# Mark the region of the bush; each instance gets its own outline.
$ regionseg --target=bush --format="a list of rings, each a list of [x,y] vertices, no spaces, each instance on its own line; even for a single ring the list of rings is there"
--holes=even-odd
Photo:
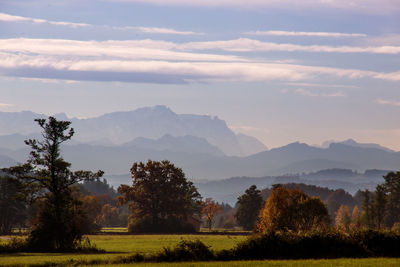
[[[199,240],[193,241],[189,241],[183,240],[172,249],[166,248],[161,252],[155,255],[154,260],[160,262],[166,262],[187,261],[209,261],[215,259],[214,254],[212,250],[207,246]]]
[[[369,252],[373,255],[377,257],[400,257],[400,235],[394,231],[365,229],[367,230],[362,230],[354,231],[350,233],[350,238],[361,245]]]
[[[26,240],[21,238],[17,238],[13,237],[8,242],[0,243],[0,253],[11,253],[16,252],[27,251],[28,249],[27,241]]]
[[[251,237],[230,250],[220,252],[217,256],[224,260],[229,259],[241,260],[260,259],[290,259],[313,258],[329,258],[352,257],[400,257],[400,235],[390,231],[365,230],[359,231],[355,231],[349,234],[333,230],[328,230],[324,231],[313,231],[304,233],[278,232],[271,231],[264,234]]]

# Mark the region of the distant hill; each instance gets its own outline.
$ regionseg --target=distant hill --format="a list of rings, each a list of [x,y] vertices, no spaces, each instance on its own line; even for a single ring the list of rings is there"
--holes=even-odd
[[[62,148],[65,159],[71,162],[74,169],[102,169],[108,174],[123,174],[128,172],[133,162],[140,161],[168,159],[176,165],[182,168],[189,178],[200,180],[217,180],[229,177],[246,176],[251,177],[280,176],[284,174],[309,173],[324,169],[332,169],[339,168],[362,172],[368,169],[391,170],[397,170],[400,165],[400,152],[388,152],[374,148],[364,148],[349,146],[341,144],[333,144],[325,149],[312,147],[305,144],[295,143],[246,157],[231,157],[223,155],[218,149],[199,137],[177,137],[167,136],[154,140],[139,138],[125,145],[111,146],[90,145],[86,144],[64,145]],[[21,162],[25,161],[30,150],[26,147],[22,149],[14,150],[0,148],[0,154]],[[318,176],[306,178],[318,181]]]
[[[268,188],[274,184],[302,184],[308,189],[300,188],[308,194],[320,196],[323,200],[327,201],[328,195],[337,190],[342,189],[354,195],[358,190],[368,189],[372,191],[375,189],[376,185],[383,182],[382,176],[388,173],[386,170],[367,170],[363,173],[359,173],[348,169],[327,169],[309,173],[276,176],[254,177],[236,177],[215,181],[198,181],[194,183],[198,188],[200,193],[205,197],[212,197],[218,201],[228,203],[232,205],[236,203],[238,197],[243,194],[245,190],[254,184],[260,189]],[[311,191],[315,187],[323,187],[326,194],[321,193],[316,194]],[[268,192],[263,194],[266,199]]]
[[[365,148],[374,148],[387,151],[388,152],[395,152],[395,151],[385,147],[378,144],[370,143],[359,143],[352,139],[347,139],[349,140],[341,141],[342,142],[328,141],[324,142],[322,146],[323,147],[325,148],[330,146],[331,144],[336,143],[351,146]]]

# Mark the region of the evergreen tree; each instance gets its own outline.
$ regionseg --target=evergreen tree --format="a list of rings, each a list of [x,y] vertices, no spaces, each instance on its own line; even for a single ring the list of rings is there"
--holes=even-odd
[[[387,210],[389,211],[387,215],[386,220],[388,226],[391,227],[397,222],[400,222],[400,172],[390,172],[385,176],[384,177],[385,181],[383,185],[386,190],[387,198]]]
[[[57,250],[70,250],[75,248],[77,244],[81,239],[83,230],[82,227],[85,220],[85,215],[81,208],[81,203],[73,197],[71,186],[83,180],[92,180],[102,176],[103,172],[99,170],[96,174],[89,171],[80,171],[72,172],[70,169],[71,164],[63,159],[61,155],[60,147],[63,142],[70,140],[74,133],[74,129],[70,127],[71,122],[67,121],[59,121],[52,117],[47,119],[37,119],[35,120],[42,129],[43,140],[29,139],[24,142],[31,147],[30,158],[26,164],[8,168],[7,172],[21,181],[28,187],[37,188],[36,197],[40,207],[32,229],[28,238],[28,242],[33,249],[50,251]]]
[[[374,213],[374,224],[376,228],[380,229],[385,226],[384,225],[384,221],[386,214],[386,207],[387,201],[386,190],[384,185],[378,185],[374,193],[372,202],[372,206]]]
[[[251,185],[245,192],[242,196],[238,197],[237,207],[237,211],[235,217],[239,225],[243,227],[246,230],[252,230],[256,224],[257,219],[260,211],[264,202],[261,195],[261,191],[257,189],[256,185]]]

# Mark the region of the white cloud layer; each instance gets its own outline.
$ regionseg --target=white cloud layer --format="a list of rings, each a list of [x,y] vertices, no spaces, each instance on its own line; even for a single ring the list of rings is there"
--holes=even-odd
[[[336,53],[359,53],[382,54],[400,54],[400,46],[370,46],[366,47],[354,46],[338,46],[316,45],[301,45],[285,43],[279,43],[265,42],[257,40],[245,38],[241,38],[233,40],[221,41],[193,42],[180,45],[181,49],[194,50],[220,50],[236,52],[268,52],[272,51],[295,52],[313,52]]]
[[[342,97],[346,96],[342,91],[338,91],[333,93],[319,93],[321,92],[316,93],[308,90],[306,90],[302,88],[298,88],[295,92],[298,94],[305,96],[314,97],[322,97],[326,98],[337,97]]]
[[[369,36],[367,34],[357,33],[349,33],[327,32],[311,32],[289,31],[281,31],[272,30],[268,31],[254,31],[246,32],[245,34],[251,35],[266,36],[296,36],[317,37],[331,37],[335,38],[344,37],[365,37]]]
[[[397,101],[387,100],[379,98],[377,101],[378,104],[385,105],[395,106],[400,107],[400,101]]]
[[[41,24],[45,23],[60,26],[66,26],[74,28],[83,27],[89,27],[92,25],[83,23],[62,22],[53,21],[41,19],[32,18],[19,16],[12,15],[4,13],[0,13],[0,21],[9,22],[29,22],[34,23]]]
[[[204,33],[198,33],[190,31],[179,31],[174,29],[168,28],[151,27],[133,26],[112,27],[110,26],[101,26],[83,23],[65,22],[61,22],[42,19],[33,18],[27,17],[17,16],[4,13],[0,13],[0,21],[7,22],[27,22],[37,24],[45,24],[43,23],[60,26],[65,26],[74,28],[85,27],[92,27],[111,28],[114,30],[121,30],[125,31],[127,30],[131,30],[142,33],[155,34],[183,35],[201,35]]]
[[[3,75],[47,79],[84,80],[112,80],[134,82],[138,81],[147,82],[162,82],[179,83],[193,81],[258,81],[279,80],[289,82],[302,81],[306,82],[328,77],[351,79],[370,78],[394,81],[400,81],[400,72],[390,73],[382,73],[362,70],[300,65],[287,63],[270,63],[259,61],[255,61],[232,55],[221,55],[202,53],[190,53],[179,50],[181,44],[160,41],[146,40],[118,41],[81,41],[50,39],[38,39],[16,38],[18,39],[0,39],[0,71]]]

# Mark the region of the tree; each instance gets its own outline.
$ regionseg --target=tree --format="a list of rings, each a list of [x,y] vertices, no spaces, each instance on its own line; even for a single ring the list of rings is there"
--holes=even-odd
[[[372,205],[372,193],[368,190],[364,190],[366,191],[361,191],[363,197],[362,204],[362,220],[364,225],[368,228],[372,228],[373,226],[374,217]]]
[[[107,203],[101,208],[101,212],[100,217],[99,219],[102,226],[106,227],[110,227],[117,226],[119,223],[119,210],[117,207],[113,207],[112,205]]]
[[[74,198],[72,194],[71,186],[83,180],[92,180],[102,176],[104,172],[100,171],[96,173],[88,171],[78,171],[72,172],[70,169],[71,164],[65,161],[61,156],[60,146],[64,142],[71,139],[74,133],[74,129],[70,127],[71,122],[67,121],[59,121],[52,117],[47,119],[37,119],[35,120],[42,129],[42,134],[43,140],[29,139],[24,142],[31,147],[30,158],[26,164],[13,167],[6,170],[9,174],[23,182],[26,187],[30,187],[37,188],[36,195],[40,207],[28,239],[30,246],[35,249],[51,251],[52,250],[70,250],[75,248],[82,236],[82,220],[86,217],[81,208],[81,202]]]
[[[335,221],[335,223],[336,227],[348,232],[351,221],[350,208],[346,205],[341,205],[336,214]]]
[[[187,180],[182,170],[166,160],[161,162],[148,160],[147,164],[141,163],[134,163],[131,169],[133,184],[132,186],[122,185],[117,189],[124,196],[119,198],[121,204],[130,202],[131,215],[129,221],[129,230],[132,232],[176,232],[194,230],[187,222],[188,217],[201,213],[201,197],[193,183]]]
[[[13,226],[17,223],[22,224],[26,217],[26,204],[23,186],[18,180],[12,177],[8,176],[2,176],[0,179],[0,235],[6,234],[10,234]]]
[[[389,227],[392,227],[396,222],[400,222],[400,172],[390,172],[385,176],[384,177],[385,181],[383,185],[386,192],[387,198],[387,204],[386,206],[388,211],[389,211],[386,217],[386,222]]]
[[[255,226],[261,207],[262,209],[263,201],[260,192],[255,185],[253,185],[247,189],[243,195],[239,197],[237,203],[238,207],[236,212],[235,217],[239,225],[243,227],[246,230],[252,230]]]
[[[377,185],[376,189],[373,195],[372,206],[372,208],[374,212],[374,225],[379,229],[380,229],[385,226],[384,225],[384,221],[386,214],[386,209],[387,199],[385,187],[382,185]]]
[[[211,230],[215,215],[219,212],[221,211],[221,207],[212,200],[212,198],[206,198],[206,200],[207,201],[203,202],[202,214],[204,214],[206,218],[207,225],[209,230]]]
[[[277,230],[306,231],[317,228],[322,228],[327,227],[330,223],[330,218],[325,204],[317,197],[310,197],[302,191],[298,189],[287,189],[280,186],[273,187],[273,189],[263,208],[260,213],[259,222],[256,227],[257,231],[261,232],[265,232]]]
[[[360,213],[358,207],[359,206],[354,206],[351,217],[351,228],[359,228],[360,226]]]

